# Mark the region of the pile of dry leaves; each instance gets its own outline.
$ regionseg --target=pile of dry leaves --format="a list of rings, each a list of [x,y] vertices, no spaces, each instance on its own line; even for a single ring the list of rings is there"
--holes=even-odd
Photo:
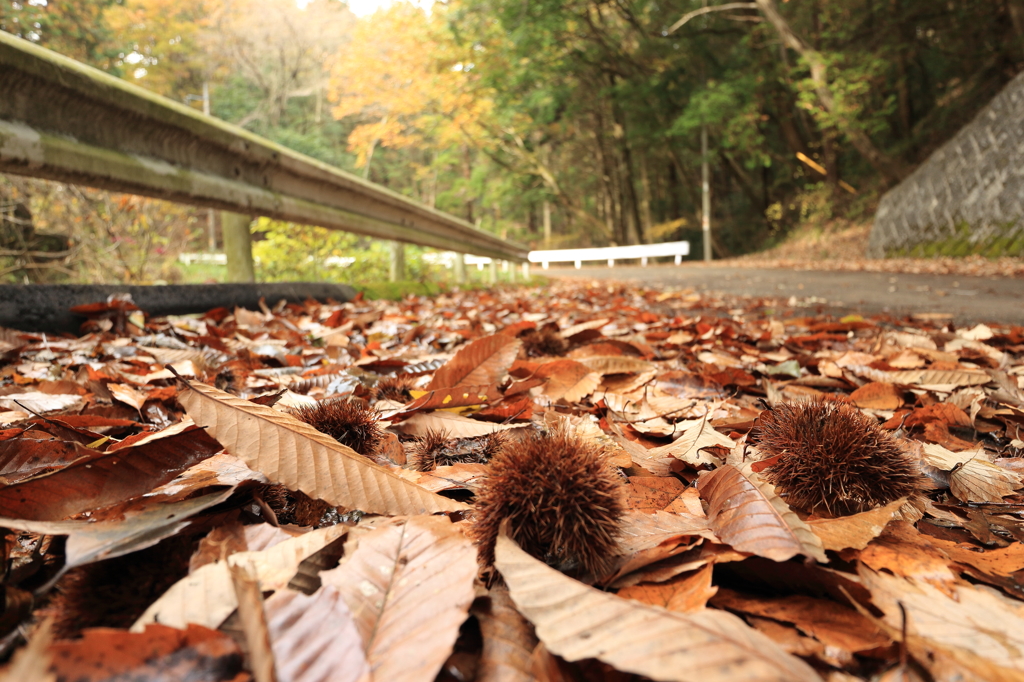
[[[1018,680],[1024,677],[1024,480],[1024,327],[979,326],[969,329],[890,319],[767,316],[755,302],[713,299],[686,292],[560,285],[541,290],[507,289],[392,302],[284,303],[256,311],[217,309],[199,317],[149,319],[124,300],[89,306],[81,339],[3,330],[0,403],[0,518],[6,563],[0,633],[9,680],[374,680],[379,682],[449,680]]]

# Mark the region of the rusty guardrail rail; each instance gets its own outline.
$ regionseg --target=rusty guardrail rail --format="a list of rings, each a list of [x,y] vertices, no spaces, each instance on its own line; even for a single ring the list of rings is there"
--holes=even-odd
[[[457,252],[520,262],[527,260],[527,249],[475,228],[471,224],[246,131],[83,64],[0,31],[0,172],[33,176],[138,194],[250,215],[259,215]]]

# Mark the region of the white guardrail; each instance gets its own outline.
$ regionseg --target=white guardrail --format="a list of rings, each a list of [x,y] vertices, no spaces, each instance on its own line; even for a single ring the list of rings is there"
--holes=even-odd
[[[642,266],[647,267],[649,258],[674,256],[675,264],[680,265],[682,257],[690,254],[690,244],[686,241],[611,247],[531,251],[528,256],[529,263],[541,263],[544,269],[548,269],[549,263],[562,262],[573,262],[576,269],[580,269],[583,261],[606,261],[609,267],[614,267],[615,260],[640,259]]]
[[[592,248],[548,250],[530,251],[528,257],[529,263],[541,263],[544,269],[548,269],[550,262],[573,262],[576,268],[580,270],[583,261],[606,261],[609,267],[614,267],[615,260],[640,259],[642,267],[648,266],[648,259],[654,257],[674,257],[675,264],[680,265],[682,257],[690,254],[689,242],[684,241],[654,244]],[[226,264],[226,256],[221,253],[181,253],[177,259],[184,264],[189,265],[193,263]],[[452,269],[458,254],[449,251],[423,253],[423,261]],[[479,271],[492,262],[492,258],[469,255],[464,255],[464,263],[469,266],[476,265]],[[325,259],[324,265],[331,267],[347,267],[355,262],[355,258],[331,256]],[[503,271],[508,271],[510,265],[508,261],[500,261]],[[527,263],[523,263],[525,276],[528,272]]]

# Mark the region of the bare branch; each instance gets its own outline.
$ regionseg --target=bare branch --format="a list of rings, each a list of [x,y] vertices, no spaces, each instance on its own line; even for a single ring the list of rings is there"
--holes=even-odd
[[[674,24],[667,30],[666,35],[670,35],[692,19],[698,16],[714,12],[737,9],[757,9],[757,2],[734,2],[716,6],[711,6],[692,11],[684,15]]]

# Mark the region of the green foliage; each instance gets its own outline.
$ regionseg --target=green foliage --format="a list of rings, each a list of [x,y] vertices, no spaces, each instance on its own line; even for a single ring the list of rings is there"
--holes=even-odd
[[[385,282],[389,279],[390,249],[389,243],[344,232],[274,220],[264,217],[257,221],[252,230],[258,237],[253,246],[257,278],[262,281],[330,281],[358,285],[366,283]],[[427,249],[407,244],[405,251],[406,274],[412,280],[424,283],[437,283],[445,278],[443,267],[430,264],[422,258]],[[347,265],[331,263],[331,259],[351,258],[355,260]]]

